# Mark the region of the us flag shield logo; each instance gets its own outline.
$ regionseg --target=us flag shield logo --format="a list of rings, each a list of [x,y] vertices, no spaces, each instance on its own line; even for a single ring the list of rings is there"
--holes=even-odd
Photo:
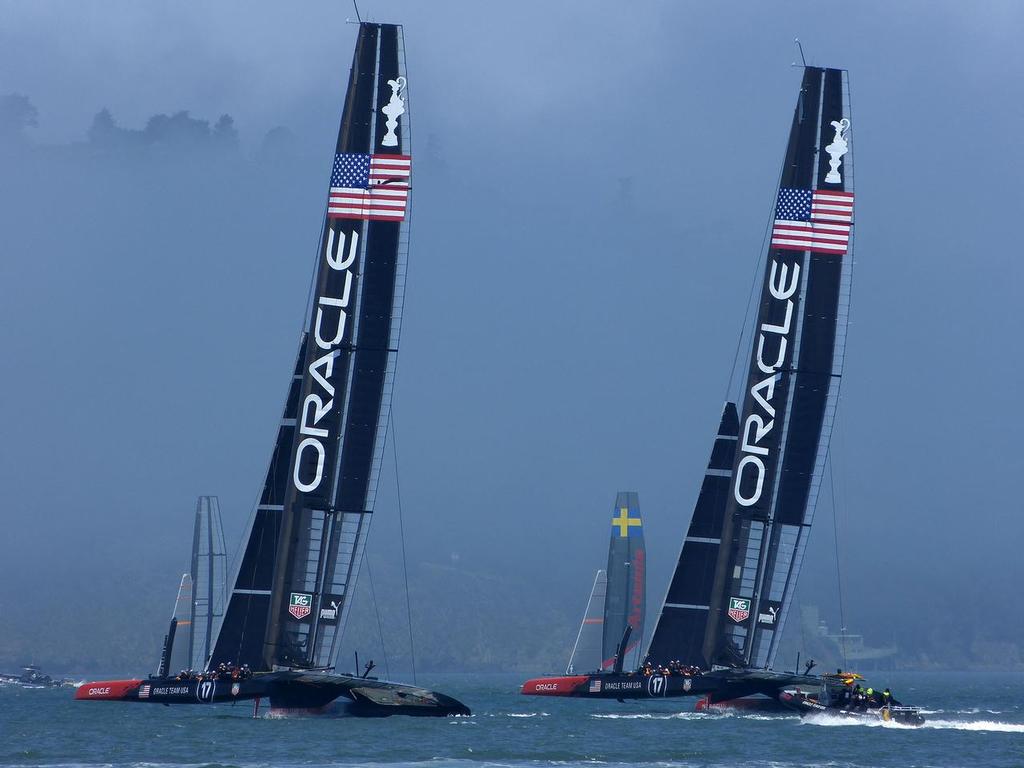
[[[731,597],[729,603],[728,616],[735,622],[740,623],[748,619],[750,614],[750,606],[751,602],[749,599],[741,598]]]
[[[288,611],[294,617],[300,620],[305,618],[311,613],[312,599],[312,595],[305,593],[291,593]]]

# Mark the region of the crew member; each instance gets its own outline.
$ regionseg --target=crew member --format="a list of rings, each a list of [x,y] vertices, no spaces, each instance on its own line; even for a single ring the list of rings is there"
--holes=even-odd
[[[852,694],[851,701],[852,706],[855,710],[861,708],[864,704],[864,693],[859,683],[855,687]]]

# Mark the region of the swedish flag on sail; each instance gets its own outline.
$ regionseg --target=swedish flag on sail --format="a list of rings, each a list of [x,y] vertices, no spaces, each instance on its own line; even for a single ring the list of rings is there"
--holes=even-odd
[[[611,520],[613,529],[618,529],[618,536],[623,537],[633,536],[634,529],[638,535],[641,531],[642,523],[640,516],[631,517],[629,507],[623,506],[618,509],[618,514]]]

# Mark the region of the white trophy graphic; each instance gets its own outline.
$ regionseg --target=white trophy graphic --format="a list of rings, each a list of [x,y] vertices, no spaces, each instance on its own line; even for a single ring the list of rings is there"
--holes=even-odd
[[[839,121],[831,121],[831,125],[835,130],[835,135],[831,143],[825,147],[825,151],[830,155],[829,163],[830,169],[824,180],[829,183],[840,184],[842,180],[839,170],[842,158],[850,149],[845,137],[850,125],[850,120],[843,118]]]
[[[388,117],[386,124],[388,130],[382,140],[382,145],[386,147],[398,147],[398,139],[394,131],[398,126],[398,118],[406,111],[402,94],[406,85],[406,78],[401,76],[394,80],[389,80],[388,84],[391,88],[392,93],[389,102],[380,110]]]

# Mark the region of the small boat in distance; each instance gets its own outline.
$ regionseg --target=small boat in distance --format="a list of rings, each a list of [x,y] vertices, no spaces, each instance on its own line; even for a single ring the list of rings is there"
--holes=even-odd
[[[469,714],[468,708],[454,698],[419,687],[372,678],[372,662],[348,675],[335,671],[371,521],[389,418],[405,279],[411,163],[403,34],[396,24],[360,23],[337,144],[333,155],[310,304],[295,364],[289,368],[290,385],[262,490],[236,563],[222,617],[218,622],[216,600],[208,598],[218,579],[214,554],[200,566],[191,586],[207,594],[203,628],[194,627],[191,657],[210,640],[210,651],[198,668],[178,673],[169,665],[176,644],[169,638],[158,675],[151,678],[92,682],[78,688],[76,699],[188,704],[254,700],[254,715],[262,698],[280,712],[436,716]]]
[[[0,685],[12,685],[30,689],[61,687],[72,687],[76,684],[68,679],[56,679],[42,672],[38,666],[31,664],[22,668],[22,673],[15,674],[0,673]]]

